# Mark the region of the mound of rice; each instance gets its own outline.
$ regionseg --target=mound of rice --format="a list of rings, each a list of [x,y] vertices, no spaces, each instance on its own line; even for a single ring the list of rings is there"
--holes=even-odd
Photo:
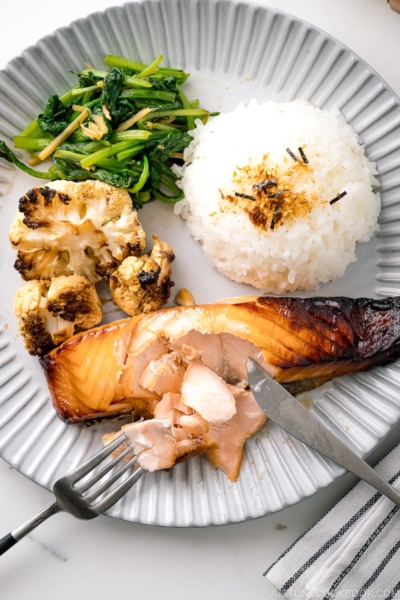
[[[297,100],[282,104],[270,102],[259,105],[253,100],[248,107],[241,103],[234,111],[213,118],[205,125],[197,121],[193,140],[185,152],[185,164],[179,171],[185,198],[175,206],[175,212],[185,219],[190,232],[202,245],[207,257],[218,270],[232,280],[247,283],[265,292],[281,293],[287,291],[317,289],[319,283],[335,279],[343,275],[348,265],[355,260],[355,242],[366,242],[378,228],[377,220],[380,209],[380,197],[371,190],[377,184],[375,166],[367,158],[356,134],[337,110],[327,111],[316,108],[306,101]],[[236,174],[247,168],[269,171],[289,180],[296,161],[286,152],[287,147],[291,149],[304,169],[293,178],[292,192],[310,199],[311,207],[306,213],[291,219],[282,215],[278,225],[271,229],[271,218],[262,227],[255,225],[249,217],[248,210],[256,203],[245,199],[235,203],[235,193],[255,194],[251,180],[239,181]],[[303,148],[309,163],[305,169],[298,148]],[[334,204],[329,202],[345,191],[346,195]]]

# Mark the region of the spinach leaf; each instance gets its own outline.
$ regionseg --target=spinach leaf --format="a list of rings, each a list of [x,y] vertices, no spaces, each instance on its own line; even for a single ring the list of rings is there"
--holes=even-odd
[[[138,199],[134,197],[136,196],[134,194],[130,194],[133,209],[137,211],[143,208],[144,205],[145,204]]]
[[[182,104],[178,101],[172,102],[163,102],[163,103],[158,100],[146,99],[134,99],[134,103],[138,111],[142,109],[148,107],[154,110],[172,110],[182,108]]]
[[[62,175],[65,178],[72,181],[82,181],[90,179],[95,179],[114,186],[122,188],[128,188],[138,181],[138,175],[129,169],[119,172],[102,169],[97,169],[93,171],[89,171],[78,166],[76,163],[53,156],[53,160],[58,170]]]
[[[114,129],[121,123],[129,119],[129,118],[138,111],[134,103],[127,98],[120,98],[121,90],[125,73],[123,69],[119,68],[113,68],[104,79],[104,87],[101,96],[101,106],[105,103],[112,117],[112,126]],[[109,132],[106,137],[112,135],[110,128],[111,123],[108,123],[109,128]]]
[[[91,178],[91,172],[87,170],[81,168],[71,161],[70,161],[53,156],[53,161],[56,167],[58,172],[58,176],[73,181],[83,181]]]
[[[172,92],[179,95],[179,89],[177,83],[177,78],[174,76],[170,76],[168,77],[159,78],[157,77],[149,77],[148,80],[151,83],[154,90],[159,90]]]
[[[98,77],[95,77],[94,73],[90,71],[81,73],[81,72],[70,71],[70,73],[78,77],[79,81],[80,87],[86,87],[94,85],[98,84],[96,83],[102,78]]]
[[[147,108],[151,108],[155,110],[164,110],[166,103],[161,103],[160,100],[154,99],[135,99],[134,103],[137,110],[137,112],[142,109]]]
[[[150,171],[152,188],[158,189],[161,181],[162,167],[165,162],[169,159],[172,152],[178,152],[186,148],[192,139],[187,133],[175,130],[168,133],[165,138],[159,141],[157,147],[149,153]]]
[[[121,123],[129,119],[132,115],[136,113],[137,111],[136,107],[134,103],[126,99],[120,99],[117,104],[117,109],[112,114],[113,118],[112,122],[115,128]]]
[[[85,149],[86,143],[78,144],[73,144],[67,141],[62,143],[59,147],[60,150],[66,150],[72,152],[74,152],[80,154],[90,154],[90,152]]]
[[[97,169],[90,173],[90,177],[120,188],[129,188],[136,182],[138,178],[132,171],[126,170],[122,172],[116,172],[108,171],[104,169]]]
[[[43,132],[48,132],[56,136],[64,130],[69,124],[68,120],[65,118],[70,108],[64,106],[57,95],[52,95],[49,99],[43,113],[38,115],[38,122]]]
[[[116,118],[119,111],[117,105],[125,75],[124,69],[119,68],[114,68],[109,71],[104,79],[104,85],[101,96],[101,103],[106,105],[112,117]]]

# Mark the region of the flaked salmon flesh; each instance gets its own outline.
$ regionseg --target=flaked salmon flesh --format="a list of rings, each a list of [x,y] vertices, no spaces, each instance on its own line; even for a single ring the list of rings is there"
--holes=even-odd
[[[227,300],[214,304],[171,308],[109,324],[74,336],[41,360],[57,412],[62,419],[69,423],[124,414],[132,415],[136,422],[123,426],[139,455],[139,463],[150,470],[165,468],[184,458],[205,452],[212,464],[226,473],[231,480],[238,478],[244,441],[263,427],[266,418],[247,388],[247,360],[250,356],[292,393],[312,389],[337,376],[364,370],[393,361],[400,356],[400,298],[379,300],[336,298],[291,299],[271,297],[248,297]]]

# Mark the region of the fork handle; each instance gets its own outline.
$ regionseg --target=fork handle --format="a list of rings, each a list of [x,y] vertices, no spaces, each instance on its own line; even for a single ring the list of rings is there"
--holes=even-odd
[[[4,554],[4,553],[17,543],[17,540],[13,537],[11,533],[9,533],[0,540],[0,555]]]
[[[57,513],[61,510],[57,503],[54,503],[27,521],[22,525],[5,536],[0,541],[0,555],[4,554],[8,550],[38,526],[51,516]]]

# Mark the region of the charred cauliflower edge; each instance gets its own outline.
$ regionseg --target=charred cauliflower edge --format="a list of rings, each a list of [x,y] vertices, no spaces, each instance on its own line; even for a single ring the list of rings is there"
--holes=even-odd
[[[24,339],[25,346],[30,354],[41,356],[76,333],[94,326],[100,322],[102,318],[101,304],[94,286],[85,276],[73,275],[56,277],[52,281],[44,280],[32,280],[24,284],[17,292],[14,299],[13,307],[18,323],[19,330]]]
[[[98,181],[71,182],[67,181],[54,181],[50,185],[31,189],[19,200],[19,209],[9,231],[10,243],[18,251],[14,266],[27,283],[18,290],[14,300],[14,311],[25,346],[30,354],[41,356],[76,333],[91,328],[102,320],[101,306],[94,284],[105,278],[109,283],[114,303],[131,316],[156,310],[168,301],[172,285],[170,266],[175,257],[171,247],[154,235],[154,247],[150,253],[141,255],[145,245],[145,236],[128,192]]]
[[[170,266],[175,257],[172,248],[167,243],[160,240],[157,236],[153,235],[154,246],[149,254],[145,254],[140,257],[127,257],[120,265],[117,270],[113,272],[110,278],[110,288],[114,303],[130,316],[135,316],[142,313],[147,313],[157,310],[168,301],[171,288],[175,284],[170,280],[171,274]]]
[[[19,200],[19,209],[9,231],[9,240],[18,253],[14,266],[25,280],[38,279],[50,279],[62,275],[85,275],[93,284],[108,277],[127,256],[140,256],[145,244],[145,234],[141,226],[136,213],[132,208],[131,198],[126,190],[115,188],[99,181],[86,181],[77,183],[68,181],[55,181],[48,187],[33,188]]]

